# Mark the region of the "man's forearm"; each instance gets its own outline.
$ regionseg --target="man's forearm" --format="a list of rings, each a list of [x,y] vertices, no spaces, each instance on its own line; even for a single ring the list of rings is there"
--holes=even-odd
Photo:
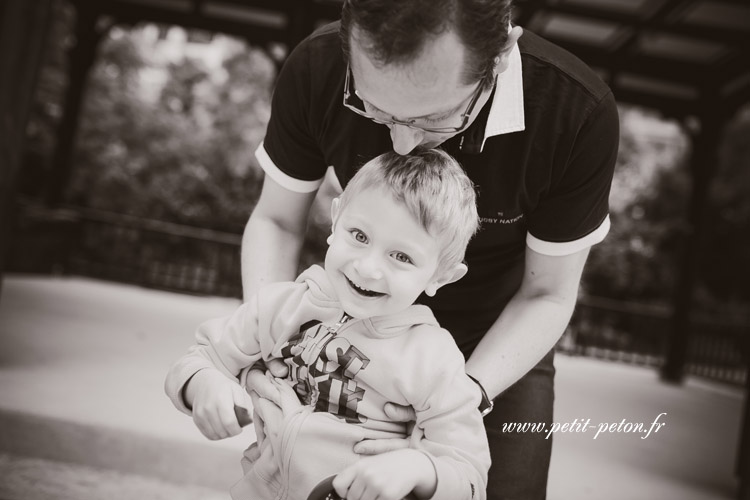
[[[295,279],[302,246],[305,238],[294,231],[284,230],[272,221],[259,217],[251,217],[246,226],[242,240],[241,259],[243,294],[245,301],[253,296],[259,288],[266,284],[281,281],[290,281]]]
[[[478,379],[490,397],[494,398],[512,385],[536,365],[554,346],[564,332],[575,306],[582,272],[589,252],[587,248],[570,255],[554,257],[543,255],[527,248],[523,283],[480,342],[467,362],[466,369],[469,374]]]
[[[491,399],[504,391],[529,371],[552,349],[563,333],[570,319],[575,302],[558,300],[548,296],[540,296],[530,297],[516,296],[508,304],[497,320],[479,343],[466,363],[466,371],[480,381]]]

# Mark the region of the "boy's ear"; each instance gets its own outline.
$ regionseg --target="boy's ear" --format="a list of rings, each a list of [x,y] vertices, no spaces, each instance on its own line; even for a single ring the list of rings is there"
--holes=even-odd
[[[509,31],[507,41],[497,58],[495,69],[496,74],[499,74],[503,72],[508,68],[510,60],[510,55],[513,48],[524,31],[519,26],[515,26]]]
[[[459,280],[467,273],[468,268],[464,263],[460,263],[450,269],[449,269],[438,275],[429,283],[425,289],[426,296],[434,296],[439,288],[443,286]]]
[[[326,240],[329,245],[333,242],[332,241],[336,221],[340,211],[340,199],[337,197],[332,200],[331,209],[331,234]]]
[[[340,200],[338,197],[334,198],[333,198],[331,206],[331,215],[332,229],[334,225],[335,227],[335,222],[338,216],[340,208]]]

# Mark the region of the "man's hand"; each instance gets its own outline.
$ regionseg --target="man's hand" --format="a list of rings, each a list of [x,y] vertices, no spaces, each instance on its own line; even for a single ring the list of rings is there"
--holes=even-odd
[[[245,384],[246,391],[252,395],[272,401],[278,406],[282,406],[279,397],[279,388],[273,384],[270,378],[266,376],[266,370],[274,377],[284,379],[288,373],[288,367],[281,359],[272,359],[265,363],[261,361],[254,364],[247,373]]]
[[[235,413],[235,408],[247,413],[250,407],[250,398],[240,385],[224,376],[221,372],[213,369],[204,369],[197,372],[190,380],[186,389],[187,400],[192,406],[192,413],[194,422],[203,435],[212,440],[222,439],[240,434],[242,429]]]
[[[386,403],[384,407],[385,414],[393,421],[398,422],[407,422],[407,438],[378,439],[368,439],[361,441],[354,446],[353,451],[358,454],[365,455],[376,455],[392,451],[404,449],[409,447],[409,436],[413,429],[416,419],[416,415],[414,409],[410,406],[404,406],[393,403]]]
[[[370,457],[363,458],[337,475],[333,482],[333,487],[339,496],[348,500],[401,500],[413,491],[420,498],[428,498],[434,495],[437,484],[437,475],[431,461],[421,452],[411,449],[405,449]]]

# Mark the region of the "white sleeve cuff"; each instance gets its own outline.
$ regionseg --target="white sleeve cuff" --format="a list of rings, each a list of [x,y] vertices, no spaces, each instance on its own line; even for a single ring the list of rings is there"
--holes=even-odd
[[[320,187],[323,182],[324,178],[311,181],[300,180],[292,177],[280,170],[271,159],[266,151],[262,142],[254,153],[261,167],[268,176],[283,187],[292,191],[300,193],[308,193],[316,191]]]
[[[564,256],[573,254],[599,243],[605,238],[610,229],[610,219],[608,214],[604,220],[597,229],[585,236],[577,240],[565,242],[550,242],[541,240],[528,233],[526,239],[527,246],[536,252],[544,255],[553,256]]]

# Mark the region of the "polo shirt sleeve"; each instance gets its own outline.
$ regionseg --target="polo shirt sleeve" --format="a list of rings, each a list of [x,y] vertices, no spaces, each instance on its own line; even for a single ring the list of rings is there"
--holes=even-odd
[[[272,99],[271,115],[264,140],[255,153],[260,165],[266,174],[282,186],[296,192],[304,193],[316,191],[322,183],[327,167],[315,137],[311,102],[314,97],[311,92],[310,44],[306,41],[298,45],[288,58],[279,74]]]
[[[539,253],[552,256],[570,255],[602,241],[610,229],[608,200],[619,146],[619,120],[616,103],[610,91],[595,106],[578,132],[565,167],[552,180],[549,191],[529,217],[526,246]]]

